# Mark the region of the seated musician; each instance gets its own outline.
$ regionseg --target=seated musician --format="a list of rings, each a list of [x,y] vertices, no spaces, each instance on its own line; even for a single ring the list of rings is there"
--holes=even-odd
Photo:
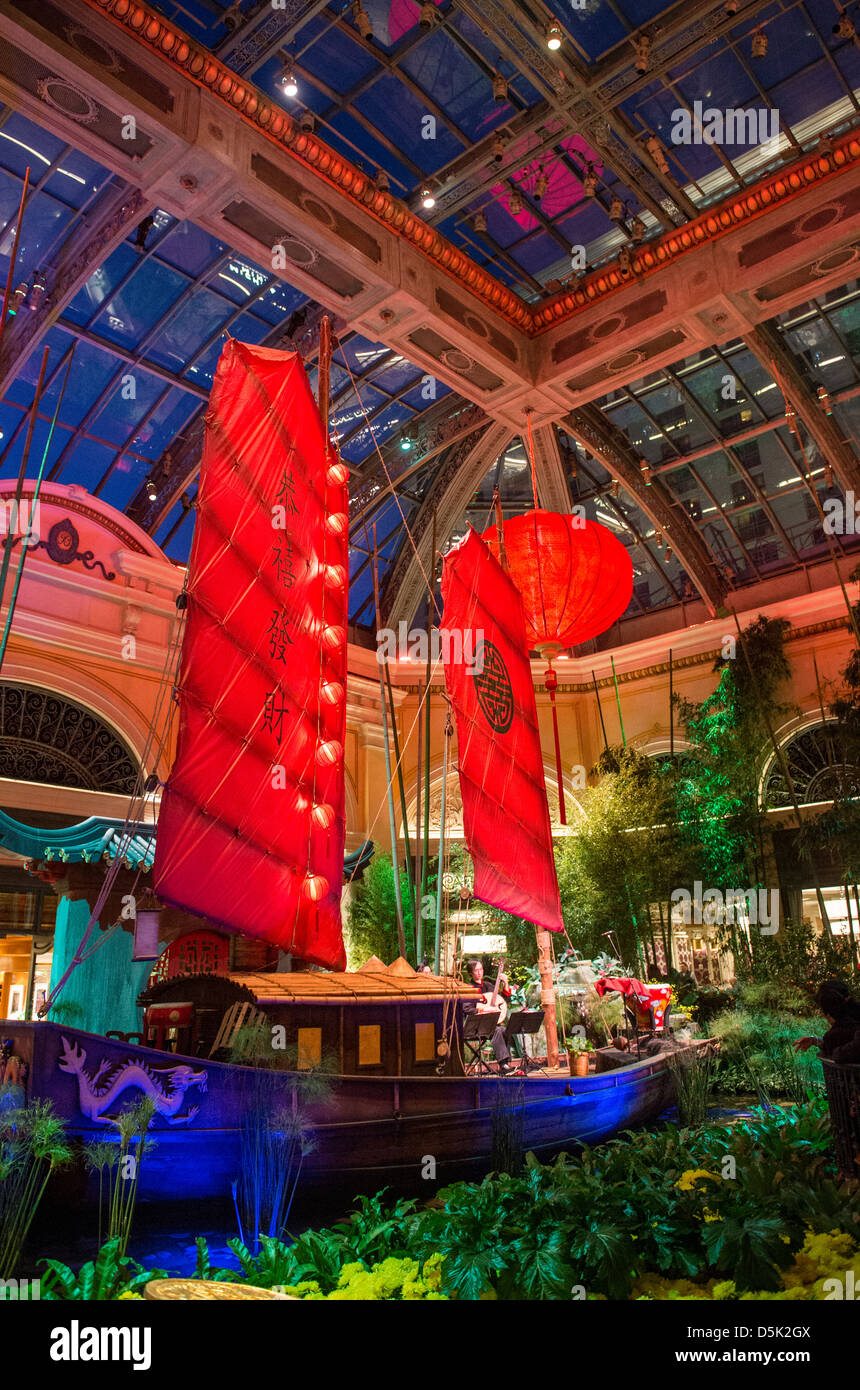
[[[471,983],[482,992],[482,998],[474,1004],[468,1002],[464,1003],[464,1014],[474,1011],[483,1012],[487,1011],[493,991],[492,984],[485,981],[483,963],[479,960],[472,960],[467,963],[467,983]],[[492,1039],[492,1047],[502,1075],[507,1075],[517,1069],[512,1064],[510,1052],[500,1020],[494,1031]],[[498,995],[499,1004],[503,999],[506,1005],[511,997],[511,991],[502,975]]]

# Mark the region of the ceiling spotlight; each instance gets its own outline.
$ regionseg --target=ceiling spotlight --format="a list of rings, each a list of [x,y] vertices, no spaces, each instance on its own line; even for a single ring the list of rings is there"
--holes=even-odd
[[[290,98],[295,98],[298,94],[298,84],[291,67],[286,67],[280,79],[280,84],[285,95]]]
[[[478,212],[475,216],[473,222],[474,230],[478,233],[486,233],[487,229],[487,221],[485,216],[482,212]]]
[[[618,258],[619,268],[623,274],[629,273],[631,269],[631,253],[630,248],[625,246],[620,249]]]
[[[422,3],[419,15],[419,23],[422,28],[429,29],[433,27],[437,21],[438,15],[436,6],[432,3]]]
[[[390,189],[390,182],[388,174],[384,169],[380,168],[376,171],[375,180],[375,185],[378,190],[386,192]]]
[[[611,201],[609,215],[612,220],[619,220],[623,215],[623,205],[619,196],[615,195]]]
[[[158,494],[155,484],[150,477],[146,482],[145,487],[147,498],[152,503],[157,502]]]
[[[611,493],[613,498],[616,499],[619,497],[620,487],[620,481],[616,479],[611,482]]]
[[[648,71],[652,46],[652,39],[646,35],[641,35],[635,40],[636,56],[636,69],[642,75]]]
[[[831,415],[833,407],[827,388],[821,383],[817,388],[817,399],[827,415]]]
[[[641,458],[640,463],[640,471],[644,482],[647,486],[651,486],[651,467],[647,460]]]
[[[302,130],[311,134],[315,129],[315,119],[314,115],[310,110],[304,110],[299,117],[299,125]]]
[[[659,529],[656,533],[656,544],[658,549],[662,549],[663,545],[663,536]]]
[[[833,25],[832,33],[839,39],[850,39],[854,37],[856,32],[855,27],[851,20],[846,14],[842,13],[837,23]]]
[[[356,0],[353,9],[355,24],[362,39],[367,40],[372,39],[373,35],[372,25],[368,15],[359,0]]]
[[[593,167],[590,163],[587,165],[583,180],[583,191],[586,197],[594,197],[596,193],[597,183],[597,177]]]
[[[791,433],[797,434],[796,416],[796,412],[790,401],[785,400],[785,417],[788,428]]]
[[[514,216],[519,216],[523,210],[523,201],[520,191],[513,185],[509,198],[509,211]]]
[[[766,57],[768,46],[768,36],[760,29],[756,29],[752,35],[751,46],[751,56],[756,59]]]
[[[724,11],[727,16],[732,16],[736,14],[739,8],[739,0],[726,0]]]
[[[505,142],[501,136],[495,135],[493,142],[493,161],[500,164],[505,154]]]
[[[563,36],[560,26],[556,23],[551,23],[548,27],[546,37],[547,47],[552,51],[557,51],[562,47]]]
[[[833,472],[831,464],[825,464],[824,469],[824,475],[825,487],[830,490],[833,486]]]
[[[645,228],[643,221],[639,217],[635,217],[630,225],[630,234],[632,239],[636,244],[644,238]]]
[[[665,559],[667,563],[672,559],[673,553],[671,547],[667,545]]]
[[[546,175],[541,165],[537,178],[533,195],[536,202],[540,202],[547,192],[548,182]]]
[[[496,73],[493,78],[493,95],[496,102],[501,104],[508,100],[508,84],[503,75]]]
[[[423,185],[421,192],[421,205],[426,210],[432,210],[436,205],[436,199],[429,185]]]
[[[404,452],[409,452],[413,447],[414,442],[411,435],[405,434],[400,436],[400,449]]]

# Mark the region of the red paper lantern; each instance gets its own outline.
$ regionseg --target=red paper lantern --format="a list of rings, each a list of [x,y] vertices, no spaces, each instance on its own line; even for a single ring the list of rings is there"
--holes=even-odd
[[[320,698],[322,702],[331,705],[337,705],[344,697],[344,687],[340,682],[325,680],[320,687]]]
[[[561,824],[566,824],[561,755],[555,695],[558,682],[551,662],[562,650],[584,642],[607,630],[626,611],[632,596],[633,574],[632,558],[621,542],[603,525],[574,516],[537,509],[503,521],[504,558],[509,573],[522,598],[528,649],[544,656],[550,665],[543,680],[551,702]],[[500,558],[499,536],[495,526],[482,535],[496,559]]]
[[[329,829],[335,822],[335,812],[331,805],[324,803],[315,803],[311,812],[311,818],[315,825],[324,830]]]
[[[346,514],[341,512],[330,513],[326,518],[325,525],[327,529],[332,535],[337,536],[343,535],[346,531],[348,527],[348,518]]]
[[[333,651],[340,649],[345,641],[346,637],[346,633],[344,627],[337,625],[325,625],[322,631],[322,643],[324,648],[328,650]]]
[[[324,568],[324,582],[327,587],[334,590],[340,589],[344,587],[346,583],[346,570],[344,566],[336,564],[326,564]]]
[[[308,900],[315,903],[321,901],[329,891],[329,882],[323,875],[308,874],[305,878],[302,887],[302,894]]]
[[[508,572],[522,595],[529,649],[551,658],[560,651],[581,644],[607,630],[626,610],[632,597],[633,567],[629,551],[604,525],[578,517],[535,509],[503,522],[504,546]],[[482,536],[496,557],[500,558],[497,531],[492,527]]]
[[[347,466],[341,461],[336,461],[329,466],[326,475],[326,481],[329,486],[342,486],[348,482],[349,478],[349,471]]]
[[[343,746],[339,740],[328,740],[320,743],[317,748],[315,756],[318,763],[322,766],[332,766],[336,764],[343,755]]]

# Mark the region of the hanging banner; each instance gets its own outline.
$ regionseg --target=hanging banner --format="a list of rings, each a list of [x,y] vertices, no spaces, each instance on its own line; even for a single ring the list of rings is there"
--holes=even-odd
[[[219,360],[210,400],[187,588],[187,619],[178,684],[180,715],[176,759],[161,801],[154,868],[155,888],[162,900],[325,967],[345,968],[340,913],[344,842],[343,742],[345,733],[347,472],[329,456],[322,423],[299,355],[228,340]]]
[[[476,531],[472,531],[445,557],[442,578],[443,618],[441,629],[446,685],[455,711],[465,839],[474,863],[474,896],[552,931],[563,930],[534,690],[527,651],[521,599],[515,586]]]

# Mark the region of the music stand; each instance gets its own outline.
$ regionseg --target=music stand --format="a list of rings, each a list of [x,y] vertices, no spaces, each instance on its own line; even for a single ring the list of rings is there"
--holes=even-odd
[[[506,1041],[510,1044],[511,1038],[527,1035],[536,1035],[545,1021],[543,1011],[526,1010],[512,1011],[505,1032]],[[522,1057],[521,1062],[523,1075],[527,1077],[530,1067],[530,1062],[524,1042],[521,1042]],[[543,1071],[544,1069],[535,1064],[533,1069]]]
[[[492,1074],[491,1067],[483,1060],[482,1051],[485,1044],[493,1038],[501,1011],[478,1012],[476,1008],[464,1016],[463,1037],[464,1047],[468,1053],[467,1074],[476,1068],[479,1074]]]

